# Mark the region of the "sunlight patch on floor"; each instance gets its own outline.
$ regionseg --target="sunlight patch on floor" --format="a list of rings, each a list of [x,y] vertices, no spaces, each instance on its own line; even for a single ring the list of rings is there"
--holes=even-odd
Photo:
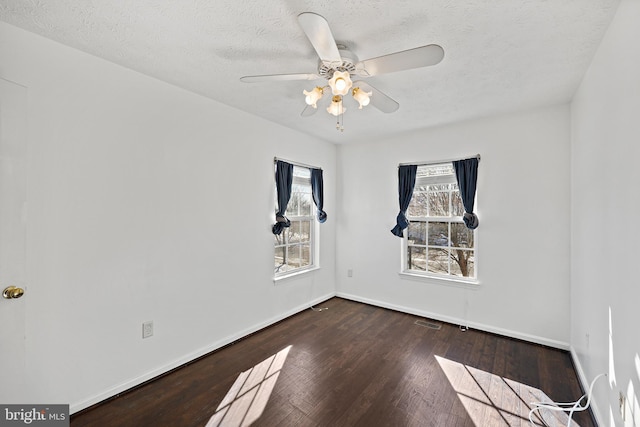
[[[550,398],[541,390],[518,382],[441,357],[435,356],[438,362],[465,408],[468,414],[476,426],[530,426],[529,413],[532,407],[531,402],[552,402]],[[533,420],[536,426],[567,426],[568,417],[564,412],[541,410],[533,414]],[[570,426],[575,427],[581,427],[572,420]]]
[[[280,372],[291,348],[289,346],[240,374],[206,425],[206,427],[248,427],[261,416],[277,381]]]

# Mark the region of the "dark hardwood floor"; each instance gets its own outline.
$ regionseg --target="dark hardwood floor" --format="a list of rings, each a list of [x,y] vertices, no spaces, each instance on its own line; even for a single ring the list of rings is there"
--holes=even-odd
[[[334,298],[316,307],[328,307],[322,311],[307,310],[113,399],[73,415],[71,419],[71,427],[130,426],[205,426],[216,413],[209,426],[238,426],[253,420],[253,426],[435,426],[451,427],[530,426],[528,417],[530,402],[541,400],[542,392],[555,402],[576,401],[582,393],[568,352],[472,330],[462,331],[455,325],[432,321],[442,327],[438,330],[415,324],[418,317],[338,298]],[[590,412],[574,414],[575,426],[594,427]],[[548,413],[542,416],[551,425],[563,425],[549,419],[554,415]],[[536,416],[536,425],[546,425]]]

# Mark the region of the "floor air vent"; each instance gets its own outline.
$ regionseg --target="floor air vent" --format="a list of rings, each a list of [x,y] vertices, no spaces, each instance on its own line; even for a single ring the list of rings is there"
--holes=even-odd
[[[439,324],[432,322],[424,320],[416,320],[415,323],[417,325],[425,327],[436,330],[440,330],[442,326]]]

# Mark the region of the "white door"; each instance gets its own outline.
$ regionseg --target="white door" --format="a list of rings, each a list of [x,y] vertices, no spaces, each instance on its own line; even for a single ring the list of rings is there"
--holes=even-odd
[[[0,78],[0,402],[4,404],[19,403],[38,403],[28,401],[26,380],[25,343],[26,304],[29,298],[25,281],[26,271],[25,261],[26,257],[26,140],[27,89],[22,86]],[[18,298],[20,288],[26,293]],[[5,291],[10,285],[14,287],[12,291]]]

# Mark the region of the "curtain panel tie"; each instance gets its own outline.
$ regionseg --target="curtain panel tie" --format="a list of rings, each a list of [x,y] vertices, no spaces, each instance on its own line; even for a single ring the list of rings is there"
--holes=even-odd
[[[287,217],[280,215],[276,215],[276,222],[272,227],[272,233],[276,235],[278,235],[286,228],[290,227],[291,224],[289,219]]]
[[[391,231],[393,234],[399,237],[403,238],[404,236],[403,234],[403,230],[407,228],[409,224],[409,222],[404,212],[400,211],[396,219],[396,225]]]
[[[463,220],[467,228],[471,229],[475,229],[477,228],[479,224],[479,220],[476,214],[475,213],[471,213],[465,212],[463,216]]]

